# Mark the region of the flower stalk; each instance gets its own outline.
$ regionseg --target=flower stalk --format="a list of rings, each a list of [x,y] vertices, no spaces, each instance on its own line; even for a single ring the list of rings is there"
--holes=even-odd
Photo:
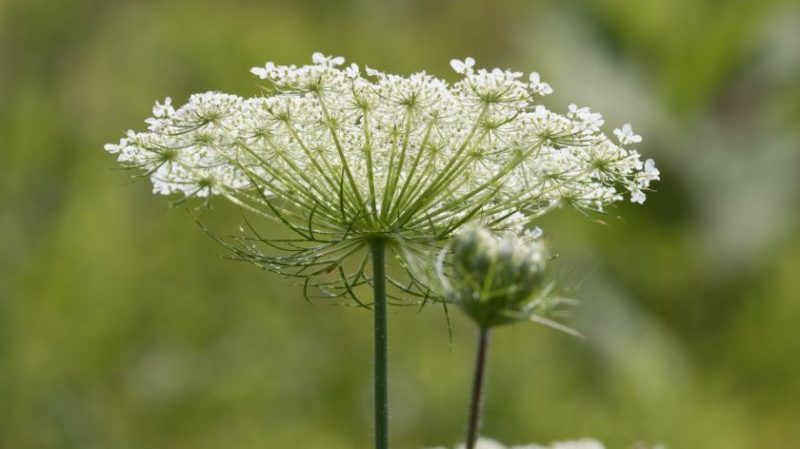
[[[388,327],[385,262],[385,252],[386,242],[382,239],[373,239],[370,244],[370,248],[373,266],[374,313],[374,405],[375,449],[388,449],[388,390],[387,385],[388,381],[387,368],[388,361],[387,336]]]
[[[468,422],[466,442],[466,449],[474,449],[478,439],[481,423],[481,411],[483,404],[483,387],[485,382],[486,362],[488,350],[490,333],[489,327],[479,326],[477,347],[473,379],[472,393],[471,397]]]
[[[457,305],[478,327],[478,337],[466,438],[466,449],[475,449],[479,438],[489,342],[491,329],[521,321],[533,321],[573,335],[580,335],[566,326],[546,317],[561,305],[568,305],[572,301],[553,295],[553,284],[547,280],[547,252],[539,228],[517,235],[508,233],[500,237],[479,226],[467,225],[452,241],[449,261],[445,261],[445,251],[440,255],[437,270],[448,301]]]

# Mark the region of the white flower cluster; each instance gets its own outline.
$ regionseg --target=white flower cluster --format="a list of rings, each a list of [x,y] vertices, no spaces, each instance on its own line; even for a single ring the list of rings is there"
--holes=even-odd
[[[433,225],[439,230],[473,217],[491,222],[534,217],[562,203],[599,211],[628,192],[632,201],[643,203],[649,183],[660,176],[651,159],[643,163],[636,151],[622,146],[641,142],[628,124],[615,131],[617,144],[600,131],[602,116],[571,104],[566,115],[558,114],[537,103],[537,97],[553,91],[535,72],[524,81],[522,73],[498,69],[475,69],[473,58],[450,63],[462,78],[452,85],[423,72],[402,77],[367,68],[365,78],[356,64],[341,69],[345,59],[314,54],[313,64],[299,67],[270,64],[250,70],[269,83],[267,95],[248,98],[215,92],[192,95],[187,104],[175,109],[169,100],[156,104],[146,132],[130,132],[117,144],[106,144],[106,151],[118,154],[119,162],[145,170],[152,180],[155,193],[197,196],[222,195],[249,208],[272,213],[271,199],[278,199],[303,220],[314,214],[314,226],[341,233],[343,223],[351,232],[420,229]]]
[[[598,441],[591,439],[584,439],[572,441],[555,442],[548,446],[542,446],[537,444],[521,445],[507,447],[497,441],[485,438],[482,438],[477,441],[475,448],[478,449],[605,449],[604,445]],[[455,449],[464,449],[466,445],[460,444]],[[444,447],[431,448],[434,449],[448,449]]]

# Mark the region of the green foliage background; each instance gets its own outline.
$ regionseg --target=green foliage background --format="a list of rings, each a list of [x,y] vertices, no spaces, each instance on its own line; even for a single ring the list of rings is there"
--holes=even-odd
[[[792,448],[800,442],[800,309],[800,9],[796,2],[731,0],[491,1],[222,1],[3,0],[0,11],[0,449],[69,448],[368,448],[371,440],[371,316],[363,310],[325,304],[309,307],[297,287],[248,265],[228,261],[185,212],[152,195],[146,182],[133,183],[102,148],[129,128],[141,128],[154,100],[170,95],[180,104],[192,93],[209,89],[256,95],[258,82],[247,70],[264,62],[306,63],[315,49],[397,73],[424,70],[453,79],[447,60],[472,55],[482,65],[539,71],[557,90],[547,104],[563,110],[570,101],[602,111],[611,127],[630,121],[645,138],[641,152],[656,159],[664,177],[644,207],[621,205],[596,224],[566,209],[542,221],[563,266],[585,282],[575,295],[584,301],[573,321],[590,336],[586,343],[531,325],[498,330],[492,350],[484,433],[514,444],[594,435],[613,448],[627,448],[637,440],[660,441],[672,448]],[[441,308],[393,309],[390,319],[392,447],[416,448],[460,441],[464,425],[474,334],[466,320],[454,314],[452,345]],[[240,219],[236,209],[217,203],[205,218],[219,232],[234,232]]]

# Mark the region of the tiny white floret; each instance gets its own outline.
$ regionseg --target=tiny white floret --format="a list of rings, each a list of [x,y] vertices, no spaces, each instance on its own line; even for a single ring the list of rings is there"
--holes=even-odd
[[[630,124],[631,123],[625,123],[621,129],[614,129],[613,133],[621,144],[626,145],[635,143],[639,143],[642,141],[642,137],[634,133]]]
[[[463,60],[453,59],[450,62],[450,66],[458,73],[463,74],[467,74],[472,72],[476,61],[471,57],[467,57]]]

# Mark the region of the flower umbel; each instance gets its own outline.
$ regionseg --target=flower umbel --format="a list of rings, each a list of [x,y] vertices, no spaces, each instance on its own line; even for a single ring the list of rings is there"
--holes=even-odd
[[[495,232],[519,228],[562,203],[597,212],[628,194],[632,201],[644,202],[644,193],[659,174],[650,160],[643,164],[637,151],[622,146],[642,140],[625,125],[616,144],[600,131],[601,115],[571,104],[566,114],[553,113],[538,102],[553,89],[538,75],[498,69],[476,69],[472,57],[450,63],[461,78],[452,84],[423,72],[401,77],[353,64],[345,67],[343,58],[314,53],[311,66],[266,64],[250,71],[266,82],[263,95],[248,98],[216,92],[194,94],[185,105],[175,108],[170,99],[155,105],[146,132],[129,131],[118,144],[105,145],[125,166],[136,168],[152,180],[154,193],[206,198],[221,196],[256,215],[283,223],[297,237],[279,241],[250,234],[231,247],[242,258],[274,271],[306,278],[331,272],[340,274],[337,280],[324,284],[328,295],[339,296],[368,281],[363,269],[367,255],[347,273],[342,262],[361,252],[372,239],[383,239],[407,261],[414,253],[447,240],[464,222],[477,221]],[[409,284],[392,283],[407,290],[426,291],[412,279]]]

